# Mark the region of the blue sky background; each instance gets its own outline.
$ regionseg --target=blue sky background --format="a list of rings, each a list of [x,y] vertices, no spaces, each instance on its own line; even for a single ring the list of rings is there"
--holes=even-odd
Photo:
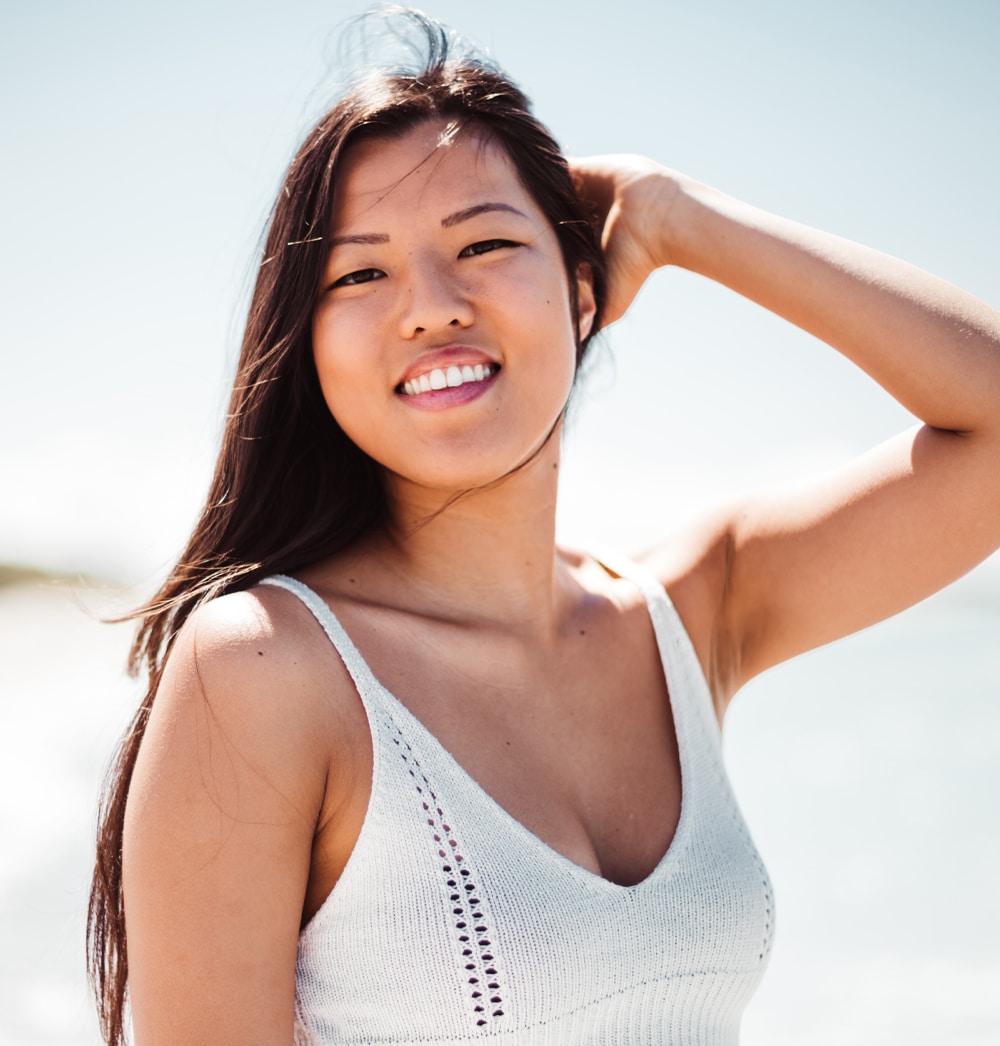
[[[337,2],[89,2],[5,2],[0,7],[0,88],[5,116],[0,277],[3,298],[0,466],[6,506],[0,517],[0,557],[152,580],[179,549],[205,488],[238,336],[241,306],[262,221],[293,147],[329,93],[338,24],[359,8]],[[902,255],[996,302],[1000,299],[1000,205],[997,201],[1000,8],[988,0],[848,0],[805,4],[791,0],[548,4],[511,0],[502,4],[448,2],[431,11],[494,50],[569,152],[640,151],[758,204]],[[685,273],[658,273],[629,317],[608,335],[598,369],[585,390],[569,452],[567,523],[625,543],[661,529],[665,519],[733,487],[830,464],[898,429],[908,419],[877,389],[828,351],[752,306]]]

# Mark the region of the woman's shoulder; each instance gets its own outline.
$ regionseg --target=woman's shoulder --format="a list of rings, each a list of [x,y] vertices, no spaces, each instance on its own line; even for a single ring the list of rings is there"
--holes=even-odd
[[[216,598],[196,608],[179,631],[164,667],[129,786],[123,841],[130,984],[143,1005],[135,1010],[136,1028],[153,1034],[181,997],[188,1017],[218,1012],[219,992],[238,991],[244,1011],[263,1005],[283,1020],[292,991],[295,948],[308,890],[318,829],[333,815],[356,773],[350,733],[338,719],[339,697],[348,693],[338,683],[335,656],[328,658],[288,593],[264,587]],[[242,1042],[251,1035],[243,1021]]]
[[[249,590],[225,594],[199,605],[184,622],[167,659],[154,708],[179,724],[187,723],[195,729],[208,720],[238,749],[253,754],[275,768],[311,764],[325,775],[331,760],[352,749],[358,728],[354,688],[340,658],[311,614],[294,595],[273,586],[259,585]]]
[[[728,616],[729,606],[726,598],[733,553],[733,519],[736,508],[722,504],[679,524],[660,540],[648,546],[634,557],[636,562],[664,586],[685,627],[721,712],[731,695],[733,664],[732,626]]]
[[[294,595],[271,585],[258,585],[250,589],[224,594],[201,604],[190,614],[177,636],[168,661],[187,662],[196,668],[205,686],[227,687],[236,681],[260,691],[280,678],[283,688],[306,686],[316,676],[327,678],[337,655],[309,612]]]

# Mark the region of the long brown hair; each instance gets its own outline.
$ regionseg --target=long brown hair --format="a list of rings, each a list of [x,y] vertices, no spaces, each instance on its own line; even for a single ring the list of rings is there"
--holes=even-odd
[[[219,594],[248,588],[266,575],[292,572],[343,549],[386,518],[386,506],[378,466],[347,438],[325,404],[313,365],[311,319],[324,260],[339,161],[345,149],[362,137],[399,135],[424,118],[442,117],[476,125],[506,149],[521,179],[556,231],[572,290],[581,264],[590,267],[598,310],[592,330],[598,330],[605,289],[603,257],[591,218],[578,198],[565,160],[549,132],[532,116],[528,99],[497,67],[467,49],[453,58],[454,38],[444,27],[416,11],[396,10],[396,32],[420,58],[414,68],[371,73],[349,91],[317,122],[292,160],[271,213],[265,247],[251,301],[221,447],[207,499],[184,553],[157,594],[131,616],[141,620],[128,662],[131,672],[148,672],[146,695],[117,749],[100,806],[96,864],[89,903],[87,951],[103,1037],[110,1046],[125,1044],[125,1003],[128,972],[122,884],[122,832],[129,785],[149,714],[174,637],[198,604]],[[579,341],[579,363],[590,336]]]

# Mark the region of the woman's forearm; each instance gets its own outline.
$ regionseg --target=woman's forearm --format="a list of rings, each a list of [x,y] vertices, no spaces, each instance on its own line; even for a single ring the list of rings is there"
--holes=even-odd
[[[911,265],[871,249],[760,210],[686,178],[665,174],[674,184],[663,186],[665,218],[658,252],[664,261],[689,269],[725,285],[830,344],[859,365],[917,417],[936,428],[965,432],[1000,430],[1000,314],[971,295]]]

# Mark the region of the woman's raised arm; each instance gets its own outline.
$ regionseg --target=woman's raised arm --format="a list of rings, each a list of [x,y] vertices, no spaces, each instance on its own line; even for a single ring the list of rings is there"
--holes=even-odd
[[[727,696],[755,674],[780,661],[890,616],[957,578],[1000,545],[1000,314],[969,294],[895,258],[759,210],[648,161],[628,156],[579,161],[574,165],[583,190],[604,214],[604,239],[612,282],[610,318],[621,316],[653,267],[674,264],[718,281],[823,340],[857,364],[924,423],[832,474],[787,491],[748,499],[734,506],[721,524],[725,569],[714,573],[720,586],[711,645],[718,686]]]

